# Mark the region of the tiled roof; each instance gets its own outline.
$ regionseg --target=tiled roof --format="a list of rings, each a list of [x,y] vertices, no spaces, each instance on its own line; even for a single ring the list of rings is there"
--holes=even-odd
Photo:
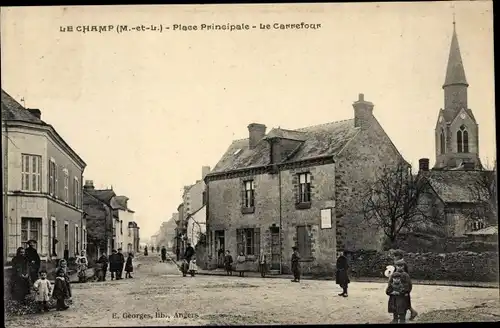
[[[14,120],[41,124],[45,125],[46,123],[32,114],[20,104],[12,97],[2,89],[1,92],[1,114],[2,120]]]
[[[479,235],[483,236],[490,235],[498,235],[498,225],[493,225],[479,230],[466,233],[466,235]]]
[[[460,111],[461,110],[445,109],[441,109],[441,111],[440,111],[443,117],[445,122],[450,123],[456,118]],[[465,110],[470,117],[474,120],[475,120],[474,114],[473,113],[471,109],[467,108]]]
[[[427,178],[431,186],[441,199],[446,203],[473,203],[477,202],[479,198],[487,200],[488,196],[488,192],[485,188],[484,192],[479,195],[477,194],[478,190],[482,185],[481,183],[482,175],[491,173],[491,171],[465,170],[432,170],[427,173]]]
[[[303,141],[296,151],[292,152],[291,157],[284,162],[289,162],[322,156],[330,155],[334,156],[353,138],[359,129],[354,126],[354,119],[346,120],[308,127],[295,130],[273,129],[267,134],[265,138],[276,137],[281,137],[290,139]],[[270,164],[270,154],[269,143],[263,139],[252,149],[249,148],[249,139],[234,140],[211,173],[218,173],[240,169],[262,166]]]
[[[84,194],[86,193],[100,200],[109,205],[111,205],[111,201],[116,195],[112,189],[104,189],[100,190],[94,189],[84,189]]]

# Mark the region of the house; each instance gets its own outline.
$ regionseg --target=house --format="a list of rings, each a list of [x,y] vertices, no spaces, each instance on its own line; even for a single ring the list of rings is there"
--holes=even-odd
[[[402,161],[402,157],[373,114],[374,105],[364,99],[361,93],[353,105],[355,118],[292,130],[274,128],[266,134],[266,125],[255,123],[248,125],[248,138],[234,141],[205,180],[207,187],[207,228],[209,257],[216,258],[219,250],[230,250],[233,255],[243,252],[249,261],[255,261],[262,247],[267,256],[272,270],[276,272],[289,272],[292,246],[298,246],[304,272],[323,272],[332,273],[335,260],[340,251],[352,251],[360,249],[380,249],[383,235],[364,220],[359,208],[367,184],[373,182],[377,173],[386,165],[393,165]]]
[[[179,250],[179,254],[183,254],[184,251],[186,246],[186,238],[187,240],[186,231],[186,221],[184,218],[184,205],[182,202],[177,208],[177,216],[175,232],[175,239],[176,237],[175,244],[176,250],[178,249]]]
[[[112,249],[116,247],[115,242],[115,229],[116,219],[113,214],[116,209],[113,206],[113,199],[116,195],[112,189],[95,189],[93,180],[86,180],[83,190],[83,206],[86,216],[88,231],[88,256],[92,258],[97,258],[103,253],[111,254]]]
[[[128,202],[129,198],[125,196],[115,196],[113,200],[115,207],[115,215],[118,219],[117,240],[117,248],[122,248],[123,252],[134,252],[134,234],[133,230],[136,225],[133,224],[134,220],[134,214],[135,212],[128,208]]]
[[[42,120],[40,109],[26,109],[2,89],[1,94],[2,126],[2,160],[4,164],[3,180],[4,238],[4,263],[16,254],[16,249],[21,246],[25,247],[28,240],[36,240],[36,248],[43,261],[54,261],[58,259],[76,257],[85,246],[86,224],[82,207],[81,181],[86,164],[83,160],[58,133],[53,126]]]
[[[183,219],[187,218],[190,214],[194,212],[199,210],[205,203],[205,184],[204,180],[203,180],[210,171],[210,166],[202,166],[202,176],[201,180],[197,180],[195,184],[188,186],[184,186],[183,199]]]
[[[443,237],[450,238],[462,238],[476,231],[481,231],[491,225],[497,221],[496,206],[497,202],[496,191],[496,163],[494,170],[488,170],[483,167],[479,158],[479,126],[472,111],[468,106],[468,100],[467,93],[469,85],[466,79],[465,70],[460,51],[455,23],[454,23],[450,50],[443,89],[444,93],[444,108],[440,109],[434,133],[436,162],[433,168],[429,170],[429,159],[424,158],[419,161],[419,174],[426,178],[429,186],[429,192],[426,197],[431,201],[444,212],[444,220],[440,226]],[[427,198],[420,201],[430,201]]]
[[[136,222],[135,221],[130,223],[129,224],[129,229],[133,230],[132,231],[133,241],[133,252],[137,253],[138,252],[140,251],[140,228]]]
[[[187,236],[188,240],[192,245],[193,247],[197,245],[200,240],[200,235],[206,234],[206,206],[203,206],[196,211],[196,212],[189,214],[186,219],[187,223]]]

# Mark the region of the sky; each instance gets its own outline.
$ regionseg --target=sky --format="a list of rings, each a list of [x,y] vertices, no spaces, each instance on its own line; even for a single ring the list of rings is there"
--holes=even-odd
[[[1,84],[3,89],[17,100],[24,98],[26,107],[41,109],[43,119],[54,126],[58,132],[87,163],[83,179],[93,180],[96,187],[113,187],[116,193],[127,196],[141,228],[141,240],[145,240],[158,231],[162,222],[168,220],[182,201],[182,188],[200,179],[203,165],[214,167],[233,140],[248,137],[247,125],[253,122],[290,129],[353,118],[352,104],[361,92],[375,105],[374,114],[405,158],[417,168],[419,158],[426,157],[435,162],[434,127],[444,100],[442,88],[453,28],[453,11],[469,88],[469,104],[479,124],[480,156],[483,162],[492,163],[495,159],[493,28],[492,1],[468,2],[377,3],[262,5],[26,7],[1,8]],[[198,25],[212,23],[257,25],[256,29],[233,31],[164,31],[102,32],[61,32],[61,26],[100,25]],[[260,30],[260,24],[301,23],[322,24],[314,30]]]

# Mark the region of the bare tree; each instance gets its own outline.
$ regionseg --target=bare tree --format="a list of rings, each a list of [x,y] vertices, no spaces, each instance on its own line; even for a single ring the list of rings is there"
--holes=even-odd
[[[498,207],[496,175],[496,164],[494,169],[490,169],[486,168],[480,171],[473,172],[474,176],[472,182],[468,187],[473,205],[469,208],[465,209],[464,211],[470,222],[495,223],[498,217]]]
[[[391,166],[385,166],[376,178],[375,182],[368,187],[362,206],[362,210],[365,220],[373,223],[381,229],[392,245],[394,245],[399,235],[403,232],[411,231],[414,228],[420,226],[427,226],[433,223],[439,223],[443,220],[443,216],[438,207],[434,206],[432,197],[427,197],[428,193],[428,185],[425,177],[420,175],[413,175],[411,171],[411,166],[404,162]]]

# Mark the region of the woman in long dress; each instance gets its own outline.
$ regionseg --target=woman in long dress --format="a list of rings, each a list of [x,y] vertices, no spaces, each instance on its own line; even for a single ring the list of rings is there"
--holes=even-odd
[[[25,255],[25,251],[23,247],[18,247],[16,254],[12,260],[13,273],[11,281],[11,291],[12,299],[23,304],[27,303],[26,302],[26,297],[30,292],[30,286],[29,263],[27,258]]]
[[[85,282],[86,280],[86,273],[88,266],[88,261],[85,250],[82,250],[80,255],[76,257],[77,265],[77,269],[78,275],[80,282]]]
[[[343,253],[338,257],[336,267],[336,284],[337,284],[343,289],[342,293],[338,294],[339,296],[348,297],[348,285],[350,282],[350,280],[348,276],[348,263],[347,259],[344,255]]]

